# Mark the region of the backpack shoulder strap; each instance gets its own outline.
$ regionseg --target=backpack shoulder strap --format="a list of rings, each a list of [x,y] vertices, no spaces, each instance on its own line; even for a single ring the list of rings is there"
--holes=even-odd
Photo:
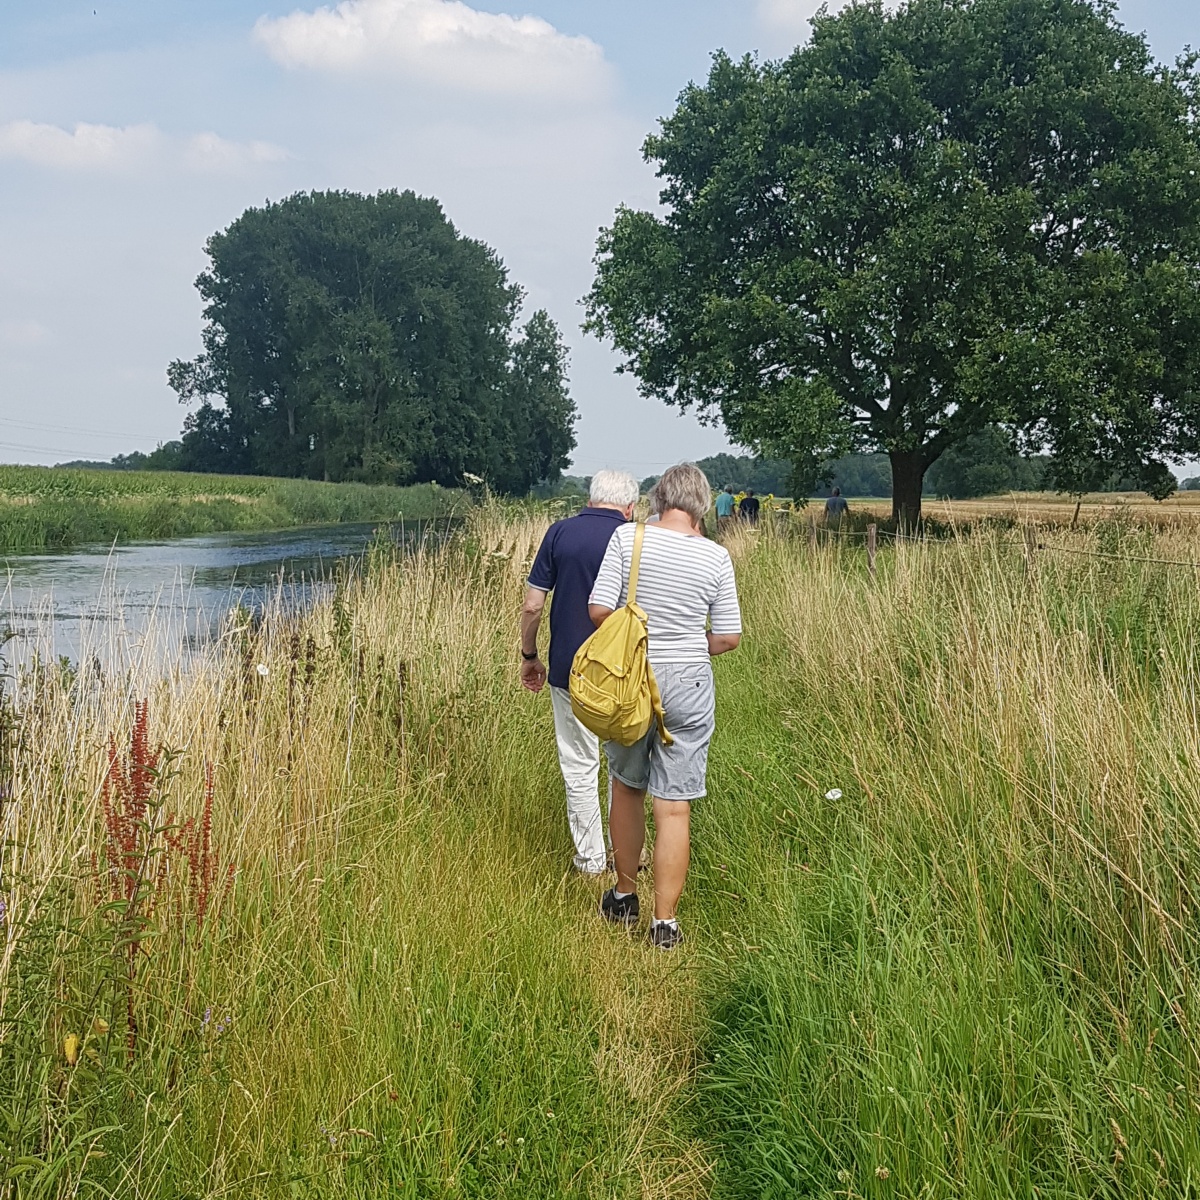
[[[640,560],[643,546],[645,531],[645,524],[639,521],[636,526],[634,544],[632,553],[627,600],[628,605],[636,603],[636,591],[639,574]]]

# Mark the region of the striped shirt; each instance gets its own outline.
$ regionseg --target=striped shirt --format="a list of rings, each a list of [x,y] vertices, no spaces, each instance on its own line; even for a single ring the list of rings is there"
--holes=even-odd
[[[740,634],[742,628],[733,567],[726,548],[703,537],[687,535],[652,524],[646,526],[635,602],[648,614],[648,655],[652,665],[709,661],[706,625],[716,634]],[[631,523],[619,527],[610,540],[591,594],[590,603],[615,610],[625,605],[636,526]]]

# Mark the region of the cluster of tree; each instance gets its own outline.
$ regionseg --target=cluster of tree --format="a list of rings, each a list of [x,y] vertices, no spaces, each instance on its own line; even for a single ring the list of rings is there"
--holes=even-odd
[[[531,488],[531,495],[538,499],[566,498],[570,499],[587,498],[590,488],[591,476],[562,475],[555,480],[542,482]]]
[[[754,456],[719,454],[697,460],[696,464],[705,474],[715,491],[731,484],[738,491],[752,489],[760,494],[790,495],[792,463],[786,460],[772,460]],[[652,475],[642,480],[640,486],[643,492],[648,491],[659,479],[660,475]]]
[[[1048,456],[1024,456],[1018,453],[1009,437],[996,427],[990,427],[950,447],[929,469],[925,478],[924,495],[957,499],[964,499],[1016,491],[1043,491],[1053,488],[1053,462]]]
[[[891,497],[891,468],[886,454],[848,454],[823,464],[817,473],[818,485],[808,490],[813,497],[829,497],[834,486],[844,495],[863,497]]]
[[[599,240],[596,278],[588,299],[588,329],[613,341],[646,395],[720,419],[734,440],[770,458],[788,458],[814,482],[825,463],[852,451],[885,453],[890,460],[894,517],[903,524],[918,520],[927,472],[953,448],[994,427],[1026,455],[1050,453],[1055,488],[1089,491],[1120,475],[1161,498],[1176,486],[1166,461],[1200,456],[1200,71],[1194,54],[1167,68],[1154,61],[1144,39],[1122,29],[1108,0],[913,0],[892,10],[878,0],[817,14],[810,41],[781,62],[716,56],[706,85],[691,85],[643,151],[665,183],[660,213],[622,208]]]
[[[150,452],[134,451],[127,454],[118,454],[108,461],[76,460],[55,464],[61,468],[82,468],[98,470],[158,470],[165,471],[184,470],[183,445],[179,439],[158,444],[155,450]]]
[[[1050,457],[1020,455],[1007,435],[993,426],[950,447],[926,473],[924,495],[933,498],[966,499],[1012,492],[1035,492],[1053,489],[1054,465]],[[828,460],[817,467],[818,485],[801,492],[815,498],[828,497],[836,485],[843,495],[862,497],[890,497],[892,493],[891,465],[887,454],[859,454]],[[761,494],[792,495],[793,464],[785,460],[723,454],[697,460],[715,490],[731,483],[736,490],[753,489]],[[1137,482],[1114,474],[1098,482],[1097,491],[1134,490]],[[1200,477],[1184,480],[1181,488],[1200,490]],[[645,492],[660,478],[656,474],[640,481]]]
[[[206,244],[210,265],[196,282],[205,303],[204,353],[192,361],[171,363],[167,377],[182,402],[201,402],[186,419],[180,455],[184,469],[407,484],[426,480],[457,486],[467,474],[485,478],[496,490],[521,493],[560,474],[574,445],[575,406],[567,391],[566,352],[558,329],[545,311],[537,311],[519,331],[514,326],[523,295],[492,248],[460,235],[434,200],[388,190],[372,197],[345,192],[299,194],[246,212]]]

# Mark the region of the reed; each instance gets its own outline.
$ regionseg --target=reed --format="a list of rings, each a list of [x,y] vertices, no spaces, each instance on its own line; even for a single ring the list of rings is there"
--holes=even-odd
[[[261,530],[301,525],[384,520],[420,520],[447,515],[455,509],[457,493],[428,484],[405,488],[355,483],[326,483],[308,480],[178,473],[0,466],[0,555],[69,548],[75,545],[161,539],[213,532]]]
[[[1136,560],[1191,561],[1192,538],[1114,526],[1048,535],[1031,563],[1022,537],[995,528],[939,543],[887,546],[871,581],[860,550],[765,530],[734,542],[748,631],[741,650],[717,662],[719,709],[708,800],[695,806],[695,864],[681,912],[689,940],[678,954],[662,956],[595,919],[596,888],[572,875],[547,703],[515,688],[514,614],[546,514],[481,506],[457,539],[399,557],[382,547],[308,615],[232,616],[217,641],[181,657],[171,636],[93,647],[103,670],[32,667],[10,686],[2,785],[4,941],[0,969],[0,1195],[202,1197],[534,1196],[657,1197],[1189,1195],[1200,1156],[1193,898],[1200,864],[1195,570]]]

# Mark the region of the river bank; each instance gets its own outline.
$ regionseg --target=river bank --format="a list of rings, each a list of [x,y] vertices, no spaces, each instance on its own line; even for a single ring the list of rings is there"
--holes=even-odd
[[[262,477],[13,466],[0,466],[0,555],[59,550],[85,545],[164,539],[195,534],[283,529],[297,526],[377,521],[424,520],[447,516],[463,505],[462,494],[431,483],[405,487]]]

